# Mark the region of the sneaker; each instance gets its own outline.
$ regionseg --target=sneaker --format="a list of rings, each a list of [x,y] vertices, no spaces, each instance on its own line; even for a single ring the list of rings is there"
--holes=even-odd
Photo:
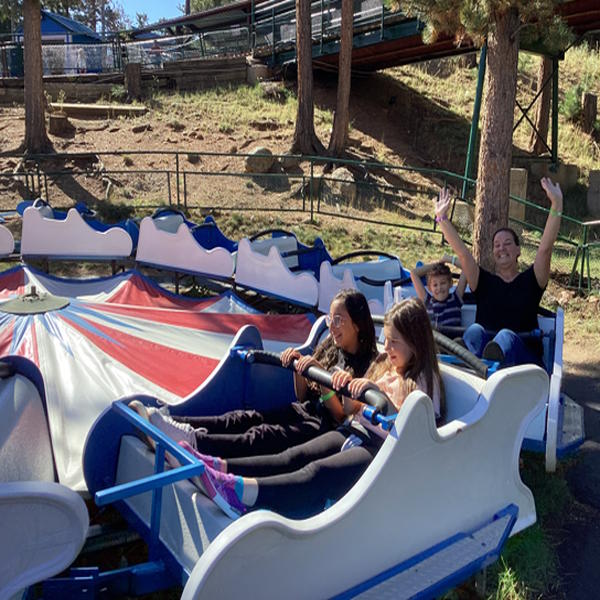
[[[128,407],[137,413],[141,417],[150,423],[150,413],[151,407],[146,407],[140,400],[134,400],[128,403]],[[144,440],[151,450],[155,451],[156,445],[154,439],[147,435],[143,435],[142,439]]]
[[[214,457],[209,455],[202,454],[185,441],[182,441],[178,444],[196,458],[200,460],[205,464],[217,471],[224,473],[227,471],[226,461],[218,457]]]
[[[203,494],[210,498],[211,497],[208,491],[205,487],[201,476],[194,476],[189,478],[192,483],[201,490]],[[165,452],[165,459],[172,469],[178,468],[182,466],[179,460],[169,452]],[[187,451],[193,454],[195,451],[190,445],[185,442],[178,443]]]
[[[235,475],[218,471],[207,465],[204,472],[200,477],[202,481],[204,490],[208,497],[230,518],[234,519],[248,511],[248,507],[242,503],[241,498],[243,494],[243,478]]]
[[[196,447],[196,443],[195,430],[190,424],[186,423],[178,422],[162,409],[150,408],[148,411],[150,424],[151,423],[171,439],[178,443],[184,441],[194,448]]]
[[[505,356],[501,348],[498,343],[492,340],[486,344],[482,354],[482,358],[495,362],[502,364],[505,360]]]

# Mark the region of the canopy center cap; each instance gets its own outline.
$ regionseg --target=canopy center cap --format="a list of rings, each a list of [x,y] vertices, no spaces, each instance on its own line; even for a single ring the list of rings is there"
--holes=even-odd
[[[70,304],[70,299],[46,293],[39,293],[34,285],[29,292],[16,298],[10,300],[0,305],[0,311],[12,314],[39,314],[59,310],[66,307]]]

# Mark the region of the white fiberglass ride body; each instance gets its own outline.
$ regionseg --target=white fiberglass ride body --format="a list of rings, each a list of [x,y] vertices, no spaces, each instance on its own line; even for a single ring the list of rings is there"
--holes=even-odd
[[[318,598],[342,594],[382,572],[462,533],[469,532],[510,505],[518,508],[513,534],[536,522],[534,498],[519,476],[519,455],[526,426],[543,405],[548,393],[548,375],[537,366],[523,366],[499,371],[486,381],[453,367],[442,364],[448,407],[448,422],[437,429],[431,401],[423,392],[413,392],[403,405],[381,450],[355,486],[340,501],[312,518],[293,521],[266,510],[254,511],[232,522],[186,478],[163,488],[159,538],[162,553],[180,569],[177,578],[188,579],[182,598],[236,598],[242,593],[255,598]],[[242,360],[237,350],[262,347],[259,334],[252,326],[240,330],[229,356],[193,396],[170,409],[178,414],[214,414],[241,407],[262,409],[293,397],[291,372],[279,368]],[[134,426],[114,407],[100,416],[88,439],[83,461],[87,485],[98,499],[113,493],[106,486],[147,484],[154,471],[154,456],[134,433]],[[152,492],[131,494],[118,487],[124,494],[119,504],[126,517],[145,535],[149,535],[152,510]],[[456,574],[461,563],[457,553],[455,558]]]

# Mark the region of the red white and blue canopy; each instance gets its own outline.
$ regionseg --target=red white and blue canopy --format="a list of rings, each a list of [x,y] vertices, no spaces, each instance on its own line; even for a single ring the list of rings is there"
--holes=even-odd
[[[86,280],[59,279],[25,267],[17,267],[0,274],[0,356],[17,355],[28,358],[38,366],[44,379],[50,429],[60,482],[74,489],[85,489],[81,468],[83,446],[89,429],[99,414],[114,400],[127,395],[141,393],[153,395],[169,403],[177,402],[193,393],[217,366],[238,330],[246,324],[254,324],[260,331],[266,348],[275,351],[304,342],[314,321],[310,315],[267,315],[256,312],[230,293],[203,299],[192,299],[172,294],[138,272],[132,271],[111,277]],[[37,292],[65,298],[69,303],[62,308],[39,314],[11,314],[2,310],[3,303],[31,291],[33,285]]]

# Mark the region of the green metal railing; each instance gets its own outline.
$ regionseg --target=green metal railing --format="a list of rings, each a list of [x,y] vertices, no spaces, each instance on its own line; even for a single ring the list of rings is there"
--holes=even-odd
[[[294,159],[308,164],[308,168],[296,174],[283,171],[267,173],[250,173],[244,170],[243,161],[254,155],[210,152],[130,150],[117,151],[69,153],[31,156],[20,171],[0,173],[0,180],[21,182],[21,194],[34,198],[42,197],[56,206],[82,198],[72,198],[61,192],[65,178],[73,178],[82,189],[81,181],[103,178],[114,180],[124,188],[132,178],[150,177],[152,186],[163,194],[161,200],[135,204],[135,208],[153,208],[167,204],[185,210],[197,210],[206,213],[217,211],[238,211],[294,213],[308,213],[313,221],[317,215],[343,220],[347,219],[377,225],[424,232],[442,237],[434,220],[428,216],[400,219],[398,215],[406,198],[418,195],[434,199],[440,186],[447,185],[462,192],[456,194],[453,215],[457,201],[473,205],[476,180],[445,170],[409,167],[374,161],[361,161],[313,156],[272,155],[278,161]],[[593,239],[592,233],[600,221],[584,222],[564,214],[559,240],[574,249],[575,257],[569,280],[570,286],[591,291],[590,253],[600,247],[600,241]],[[347,182],[324,171],[343,166],[357,173],[383,172],[397,176],[398,184],[369,180],[354,182],[358,200],[356,205],[346,202],[335,187]],[[159,157],[171,163],[164,167],[132,168],[91,168],[109,158],[128,159],[128,163],[145,157],[153,162]],[[510,200],[540,214],[539,224],[511,217],[511,221],[528,230],[542,231],[548,209],[522,198],[510,195]],[[215,186],[208,183],[219,179],[227,183],[217,187],[237,196],[228,200],[206,196]],[[56,162],[84,163],[88,159],[88,168],[55,168]],[[239,169],[224,168],[216,163],[223,159],[239,162]],[[203,168],[192,168],[185,161],[190,157],[201,162]],[[415,184],[407,176],[418,176],[426,184]],[[254,198],[259,192],[263,206],[258,207]],[[91,192],[85,192],[97,202],[103,201]],[[297,194],[290,194],[292,186],[298,186]],[[378,210],[387,205],[394,204],[394,208]]]

